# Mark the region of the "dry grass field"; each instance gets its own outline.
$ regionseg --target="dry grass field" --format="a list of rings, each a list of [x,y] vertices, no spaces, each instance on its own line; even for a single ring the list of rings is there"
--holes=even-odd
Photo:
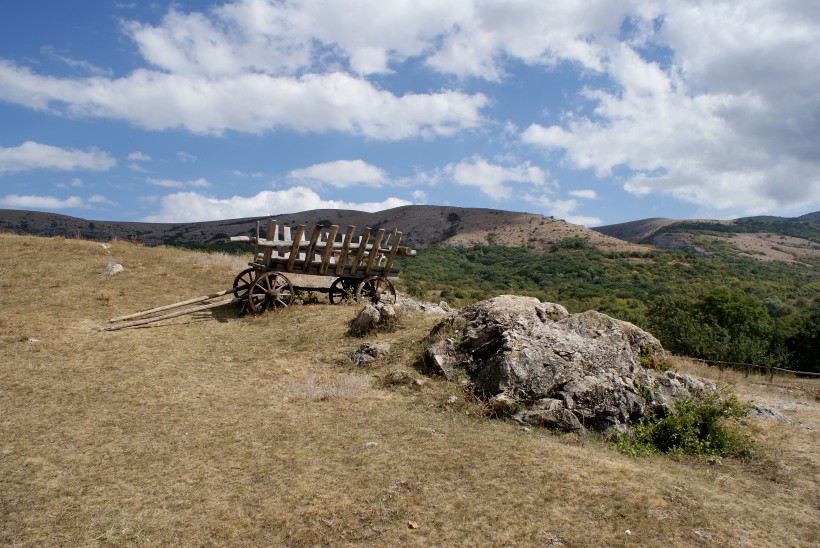
[[[303,305],[258,317],[236,318],[236,309],[218,309],[140,328],[104,333],[97,328],[112,317],[227,288],[245,263],[237,258],[113,242],[110,251],[90,241],[0,234],[0,544],[15,546],[76,545],[431,546],[815,546],[820,543],[818,382],[775,376],[774,381],[706,369],[684,361],[674,363],[681,371],[701,374],[784,413],[791,422],[749,419],[749,428],[761,451],[753,462],[658,458],[634,459],[621,455],[604,441],[548,432],[487,419],[458,385],[424,376],[413,368],[424,337],[437,318],[404,314],[397,331],[372,338],[392,345],[391,355],[367,368],[354,368],[347,355],[363,342],[345,335],[347,323],[359,312],[356,306]],[[396,368],[426,380],[421,386],[386,387],[384,380]],[[98,275],[112,259],[123,264],[126,271],[107,279]]]

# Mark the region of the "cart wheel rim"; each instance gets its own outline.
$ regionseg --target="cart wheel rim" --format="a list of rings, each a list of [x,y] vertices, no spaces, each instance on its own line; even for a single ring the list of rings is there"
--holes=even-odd
[[[282,308],[286,308],[293,303],[295,296],[294,288],[288,278],[281,274],[268,272],[261,275],[255,280],[250,289],[247,296],[248,308],[252,314],[260,314],[268,310],[272,310]]]
[[[394,304],[398,301],[395,289],[392,283],[386,278],[378,276],[372,276],[359,283],[356,292],[356,301],[361,302],[368,301],[375,304],[380,303]]]
[[[233,281],[234,298],[238,300],[245,299],[251,286],[255,280],[256,276],[255,277],[256,272],[253,268],[249,268],[240,272]]]
[[[330,304],[335,304],[350,300],[350,299],[355,298],[355,286],[348,278],[337,278],[331,285],[328,295],[329,297]]]

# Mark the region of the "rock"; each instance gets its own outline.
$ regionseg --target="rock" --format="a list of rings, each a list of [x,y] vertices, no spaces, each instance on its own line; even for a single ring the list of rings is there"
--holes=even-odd
[[[451,313],[452,311],[451,307],[443,300],[437,304],[431,303],[426,303],[415,300],[405,295],[399,294],[397,299],[396,308],[401,311],[406,312],[418,312],[435,315],[445,315]]]
[[[755,417],[761,419],[768,420],[772,420],[785,423],[794,423],[791,419],[774,409],[758,403],[753,403],[749,410],[749,416]]]
[[[352,321],[348,331],[352,335],[358,337],[362,337],[378,329],[392,329],[395,325],[397,321],[397,315],[393,306],[386,303],[378,303],[374,305],[370,304],[366,305],[360,312],[358,316]]]
[[[361,310],[359,314],[352,322],[349,328],[349,333],[355,336],[360,337],[375,330],[379,323],[381,315],[377,309],[372,305],[368,304]]]
[[[390,344],[384,343],[365,343],[351,353],[350,356],[355,365],[360,366],[372,361],[378,358],[389,354],[391,348]]]
[[[110,262],[106,268],[100,272],[100,276],[105,277],[110,277],[124,271],[124,267],[121,264],[117,263]]]
[[[648,371],[640,365],[641,353],[650,351],[662,360],[665,352],[657,339],[634,325],[594,311],[571,315],[559,304],[541,302],[534,298],[505,295],[477,303],[447,317],[432,329],[429,346],[424,354],[424,362],[431,371],[455,380],[462,370],[468,377],[474,393],[485,400],[501,415],[512,412],[511,419],[523,424],[546,426],[581,433],[591,429],[603,432],[630,424],[642,418],[650,409],[670,406],[683,395],[693,395],[713,388],[700,381],[670,372]]]
[[[402,385],[410,384],[412,381],[410,375],[406,371],[400,370],[394,370],[387,375],[384,381],[385,385],[389,386]]]

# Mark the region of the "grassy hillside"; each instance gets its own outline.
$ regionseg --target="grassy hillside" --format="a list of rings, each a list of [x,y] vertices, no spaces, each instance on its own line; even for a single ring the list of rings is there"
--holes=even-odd
[[[483,417],[481,406],[467,399],[461,386],[423,375],[413,368],[434,317],[403,315],[398,331],[373,337],[393,345],[391,356],[364,370],[353,367],[347,355],[362,342],[345,336],[346,323],[358,313],[358,306],[305,305],[258,317],[236,318],[236,311],[219,309],[143,328],[111,332],[97,330],[110,317],[226,288],[245,261],[234,257],[117,242],[108,251],[95,242],[0,234],[0,544],[8,545],[448,545],[639,545],[808,546],[820,542],[816,479],[820,470],[816,436],[820,423],[816,382],[775,377],[775,383],[710,370],[702,373],[786,414],[792,422],[749,421],[762,456],[751,462],[628,458],[603,441],[522,428]],[[426,381],[421,386],[387,387],[382,380],[398,368]],[[112,259],[123,264],[126,271],[108,279],[97,275]],[[681,369],[694,371],[692,364],[674,362]]]

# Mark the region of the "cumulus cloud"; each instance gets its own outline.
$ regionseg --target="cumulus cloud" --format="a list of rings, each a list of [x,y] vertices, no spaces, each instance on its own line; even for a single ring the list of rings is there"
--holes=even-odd
[[[313,165],[308,167],[291,171],[287,176],[291,179],[329,184],[335,187],[342,188],[360,185],[379,187],[390,181],[388,175],[380,168],[360,160],[341,160]]]
[[[578,189],[580,190],[575,190],[568,192],[571,196],[584,199],[597,199],[597,194],[594,190],[590,189]]]
[[[580,204],[577,199],[555,199],[544,194],[528,194],[526,197],[531,204],[542,207],[547,213],[556,218],[563,219],[569,223],[587,226],[596,226],[602,224],[602,220],[596,217],[580,215],[574,213]]]
[[[490,128],[487,113],[494,105],[484,94],[464,91],[477,79],[502,83],[523,64],[530,68],[570,70],[587,86],[579,93],[567,88],[570,104],[564,112],[552,111],[521,133],[521,142],[544,150],[574,170],[591,170],[602,179],[613,179],[638,197],[661,192],[698,206],[751,213],[808,207],[820,203],[820,95],[820,40],[820,12],[809,2],[779,0],[688,2],[616,0],[561,2],[490,0],[341,1],[273,0],[236,0],[189,13],[173,7],[157,22],[125,21],[121,27],[142,57],[143,65],[127,75],[112,76],[91,70],[91,77],[73,78],[40,74],[15,62],[0,59],[0,100],[38,110],[73,117],[96,117],[124,120],[147,130],[183,129],[198,134],[290,132],[302,133],[335,132],[383,141],[453,136],[466,131]],[[504,171],[515,167],[468,161],[446,166],[455,183],[471,184],[495,200],[509,197],[513,183],[529,182]],[[411,65],[442,74],[450,89],[413,88],[413,78],[381,79]]]
[[[202,188],[209,187],[212,185],[204,178],[199,178],[194,180],[182,181],[170,179],[163,179],[149,178],[145,181],[152,185],[167,188]]]
[[[144,222],[190,222],[282,214],[315,209],[344,209],[373,212],[412,204],[406,200],[391,197],[379,202],[367,202],[361,203],[323,199],[313,190],[299,185],[287,189],[272,191],[262,191],[253,196],[235,196],[223,199],[211,197],[194,192],[181,192],[162,197],[160,213],[145,218]]]
[[[437,178],[454,181],[457,185],[477,187],[481,192],[495,200],[506,199],[512,197],[513,189],[510,183],[521,183],[539,186],[546,184],[547,173],[542,169],[527,162],[518,165],[508,166],[491,163],[479,156],[475,156],[454,164],[449,164],[443,168]]]
[[[616,168],[626,168],[622,187],[639,197],[659,191],[705,208],[740,211],[751,214],[806,207],[820,202],[820,157],[815,146],[820,136],[819,72],[805,69],[810,66],[820,66],[820,18],[808,16],[797,4],[764,1],[753,11],[740,4],[717,2],[697,6],[681,3],[664,4],[662,23],[641,37],[646,42],[671,48],[672,54],[668,67],[647,59],[626,42],[610,49],[602,67],[613,83],[612,89],[586,89],[584,95],[593,109],[589,116],[567,111],[560,122],[550,125],[533,124],[521,134],[523,142],[561,153],[571,167],[594,170],[599,177],[610,177]]]
[[[90,208],[94,204],[101,204],[110,205],[114,203],[101,196],[96,195],[91,197],[87,200],[74,196],[68,198],[62,199],[51,196],[33,195],[24,195],[10,194],[0,199],[0,206],[16,209],[26,209],[39,210],[44,209],[55,210],[85,208]]]
[[[0,147],[0,173],[12,173],[37,169],[44,169],[58,171],[75,171],[79,170],[96,171],[106,171],[116,166],[116,160],[109,154],[92,147],[84,151],[72,148],[62,148],[30,141],[26,141],[19,146],[6,148]]]
[[[148,130],[183,128],[193,133],[218,135],[229,129],[251,133],[259,133],[279,129],[319,133],[333,131],[383,140],[395,140],[417,137],[449,136],[463,130],[479,126],[482,121],[481,109],[488,104],[483,94],[468,94],[450,90],[426,94],[410,93],[400,96],[378,88],[366,80],[344,73],[308,74],[297,77],[279,76],[249,72],[213,80],[200,75],[159,72],[141,69],[119,79],[91,78],[70,80],[36,74],[29,69],[6,61],[0,61],[0,98],[39,110],[59,112],[69,115],[121,119]]]

